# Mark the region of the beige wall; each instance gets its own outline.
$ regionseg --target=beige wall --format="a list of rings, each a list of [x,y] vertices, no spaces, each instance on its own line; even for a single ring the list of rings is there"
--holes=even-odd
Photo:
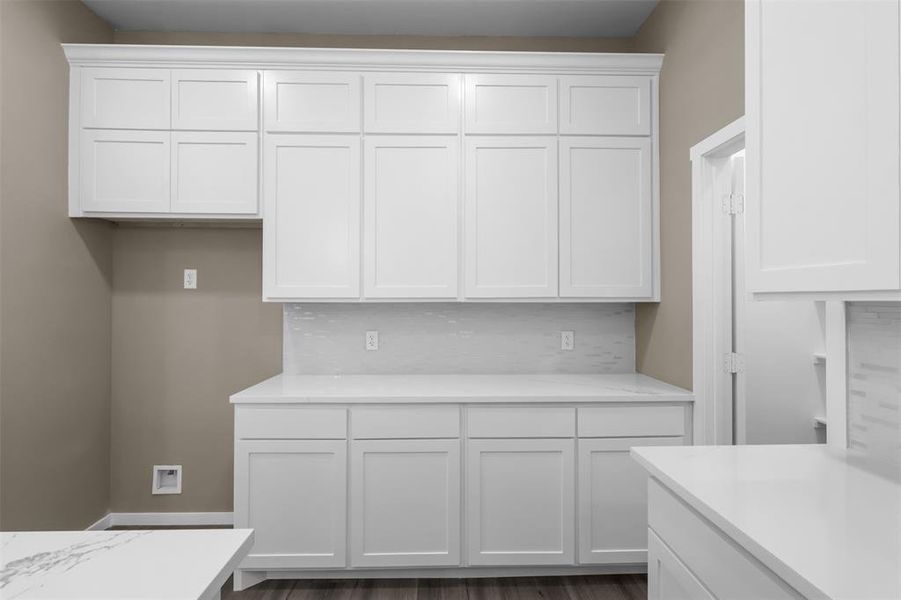
[[[110,307],[112,227],[105,223],[70,220],[67,216],[67,147],[68,67],[59,42],[111,42],[112,30],[79,2],[4,1],[0,2],[2,81],[0,196],[0,327],[0,530],[84,528],[105,514],[109,505]]]
[[[639,304],[636,316],[637,368],[641,372],[684,387],[692,385],[691,245],[691,189],[689,151],[693,145],[744,114],[744,33],[743,2],[739,0],[663,0],[648,18],[635,39],[635,51],[665,53],[660,88],[661,225],[662,296],[660,304]]]

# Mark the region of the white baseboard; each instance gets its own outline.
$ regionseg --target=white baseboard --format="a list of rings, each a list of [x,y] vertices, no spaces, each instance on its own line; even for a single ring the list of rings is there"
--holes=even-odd
[[[88,528],[90,530],[101,530],[113,527],[168,526],[181,526],[185,527],[198,526],[231,526],[233,522],[233,512],[158,512],[148,513],[109,513]]]

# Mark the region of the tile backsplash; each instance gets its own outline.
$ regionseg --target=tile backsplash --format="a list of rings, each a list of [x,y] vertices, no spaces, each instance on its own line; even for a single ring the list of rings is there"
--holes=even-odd
[[[848,441],[851,454],[874,470],[896,477],[901,477],[901,303],[850,303],[848,307]]]
[[[290,374],[507,373],[625,373],[635,371],[634,304],[434,303],[327,304],[284,304],[283,371]],[[379,331],[379,351],[364,350],[364,333],[372,330]],[[575,331],[575,345],[572,351],[561,351],[561,331]]]

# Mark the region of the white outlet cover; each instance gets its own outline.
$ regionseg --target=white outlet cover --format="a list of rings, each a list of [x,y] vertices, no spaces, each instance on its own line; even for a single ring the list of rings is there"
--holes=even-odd
[[[152,474],[152,494],[157,495],[182,494],[182,465],[153,465]]]
[[[570,351],[574,349],[574,331],[561,331],[561,350]]]
[[[197,289],[197,269],[184,269],[184,277],[183,281],[184,289]]]
[[[364,341],[364,346],[367,351],[377,351],[379,348],[379,336],[378,331],[366,331]]]

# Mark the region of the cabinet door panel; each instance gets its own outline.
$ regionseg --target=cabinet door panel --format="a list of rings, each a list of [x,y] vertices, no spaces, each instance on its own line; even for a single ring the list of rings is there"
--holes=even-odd
[[[560,129],[561,134],[626,135],[651,135],[651,110],[650,101],[651,79],[647,77],[623,76],[571,76],[561,78]]]
[[[455,134],[459,132],[461,83],[459,74],[421,73],[377,73],[364,75],[364,113],[365,131],[369,133],[412,133]]]
[[[258,73],[251,70],[180,69],[172,71],[172,129],[224,130],[241,130],[254,131],[258,130]]]
[[[648,600],[716,600],[713,596],[694,575],[650,529],[647,535],[649,549],[648,564]]]
[[[557,150],[555,139],[535,137],[488,137],[466,139],[465,234],[466,297],[477,298],[555,297],[557,293]]]
[[[352,443],[351,482],[354,501],[351,523],[352,564],[356,567],[451,566],[460,565],[460,440],[388,440],[356,441]]]
[[[573,439],[522,439],[518,440],[468,440],[467,483],[467,512],[470,565],[553,565],[574,564],[574,472]]]
[[[140,68],[81,68],[81,126],[87,128],[148,129],[170,129],[170,71],[166,69]]]
[[[205,132],[173,132],[171,150],[172,179],[171,186],[171,208],[173,213],[240,214],[256,215],[258,209],[258,180],[257,133]]]
[[[267,137],[264,161],[264,297],[269,298],[346,298],[359,296],[360,182],[360,144],[358,136],[325,136],[280,135]]]
[[[459,153],[457,137],[418,137],[376,136],[366,138],[364,195],[365,229],[365,296],[379,298],[420,297],[453,298],[457,296],[458,260],[457,242],[459,197],[457,191]]]
[[[465,132],[469,134],[555,134],[557,130],[557,82],[555,76],[535,75],[471,75],[465,75]]]
[[[560,296],[565,297],[653,297],[653,212],[650,139],[646,138],[606,138],[562,138],[561,143],[560,169],[561,185],[560,214]]]
[[[899,3],[869,0],[850,2],[783,2],[776,0],[754,0],[746,3],[747,141],[747,191],[746,216],[748,287],[751,292],[894,290],[899,289],[899,138]],[[800,44],[796,32],[808,31]]]
[[[310,72],[296,71],[267,71],[264,75],[264,126],[267,131],[278,132],[308,132],[351,133],[360,131],[360,115],[361,109],[360,74],[352,73],[314,71]]]
[[[255,529],[255,540],[251,552],[241,565],[242,569],[265,568],[320,568],[345,566],[346,478],[346,441],[244,440],[236,444],[235,503],[235,527]]]
[[[86,212],[122,212],[163,213],[168,212],[170,205],[170,132],[144,131],[82,130],[81,135],[80,162],[80,192],[82,209]]]
[[[580,564],[642,563],[647,560],[647,472],[630,457],[629,449],[633,446],[683,445],[683,437],[667,438],[582,439],[578,441],[579,455],[579,498]]]

